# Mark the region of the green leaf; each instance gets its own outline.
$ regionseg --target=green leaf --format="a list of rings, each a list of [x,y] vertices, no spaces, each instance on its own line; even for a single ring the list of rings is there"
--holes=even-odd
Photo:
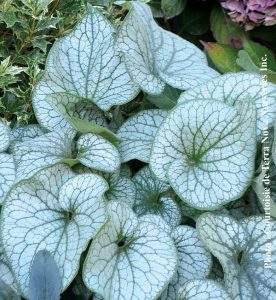
[[[84,264],[83,273],[83,278],[85,285],[105,299],[115,300],[116,299],[157,299],[175,274],[177,263],[177,253],[173,242],[167,231],[158,226],[157,217],[154,217],[154,223],[150,217],[146,217],[138,218],[127,205],[121,202],[110,202],[108,206],[109,220],[92,242]]]
[[[208,42],[204,43],[205,50],[207,51],[208,55],[208,56],[214,65],[217,69],[219,71],[222,73],[233,72],[237,72],[242,70],[240,66],[236,63],[236,61],[238,54],[238,50],[230,46],[214,43]]]
[[[175,106],[180,95],[180,91],[167,85],[161,95],[147,95],[147,100],[149,101],[157,107],[161,109],[168,110],[172,109]]]
[[[6,23],[7,27],[8,28],[9,28],[13,27],[16,22],[18,22],[17,16],[16,16],[15,12],[9,11],[4,11],[0,12],[0,22],[2,22],[2,21]]]
[[[116,44],[118,48],[123,54],[124,61],[131,77],[140,87],[145,92],[153,95],[157,95],[163,92],[166,83],[172,87],[184,90],[195,86],[218,75],[216,72],[208,67],[206,59],[204,55],[197,47],[176,35],[159,27],[154,20],[149,6],[138,1],[134,1],[131,9],[119,29],[116,39]]]
[[[154,109],[152,110],[146,110],[138,113],[134,116],[128,119],[120,128],[117,133],[118,137],[120,138],[121,142],[119,150],[121,157],[122,162],[126,162],[133,159],[138,159],[144,162],[149,162],[150,154],[154,138],[160,125],[164,119],[167,115],[167,112],[163,110]]]
[[[276,223],[272,220],[268,229],[265,219],[261,216],[253,216],[245,219],[240,223],[228,216],[224,215],[217,215],[209,213],[205,213],[197,220],[197,228],[200,239],[204,244],[220,262],[224,271],[224,282],[227,290],[232,299],[273,299],[276,295],[276,290],[274,282],[276,278],[275,258],[272,254],[271,269],[264,269],[264,260],[266,256],[267,243],[271,243],[271,249],[274,249],[276,245]],[[271,234],[269,240],[265,240],[267,229]]]
[[[235,48],[239,48],[242,46],[243,36],[244,34],[242,29],[235,23],[229,19],[223,11],[222,7],[220,6],[214,6],[212,9],[210,17],[210,22],[211,30],[214,36],[214,37],[219,44],[234,46]]]
[[[209,251],[207,251],[199,239],[196,231],[194,228],[184,225],[176,227],[171,234],[178,252],[179,264],[177,272],[175,276],[162,296],[160,300],[176,300],[178,292],[181,286],[191,280],[196,279],[203,279],[207,277],[211,269],[212,263],[211,255]]]
[[[97,9],[90,7],[87,15],[83,17],[70,34],[59,40],[52,47],[47,59],[44,76],[36,86],[33,93],[33,104],[39,120],[43,117],[44,113],[41,109],[47,109],[47,103],[54,103],[58,97],[58,102],[69,102],[69,98],[78,98],[78,101],[85,100],[90,103],[94,103],[103,110],[107,110],[114,105],[120,105],[128,102],[135,98],[140,89],[133,83],[126,70],[125,66],[121,61],[121,57],[114,46],[114,34],[115,30],[111,24]]]
[[[177,300],[198,300],[200,296],[200,300],[211,300],[209,299],[216,300],[231,300],[230,296],[228,294],[223,286],[217,282],[212,280],[192,280],[183,285],[184,286],[180,289],[179,290]]]
[[[41,250],[36,253],[33,261],[30,272],[29,291],[29,300],[38,300],[36,299],[45,300],[59,300],[61,292],[61,276],[60,278],[58,267],[50,253],[46,250]]]
[[[95,236],[106,220],[104,194],[108,188],[107,182],[99,176],[93,174],[75,175],[69,168],[63,165],[57,165],[43,170],[28,180],[21,181],[10,192],[2,211],[1,229],[4,248],[21,290],[23,296],[28,299],[28,286],[32,261],[39,250],[46,250],[50,252],[57,264],[62,280],[62,290],[66,289],[77,274],[79,267],[81,254],[86,248],[90,240]]]
[[[50,3],[54,1],[55,0],[21,0],[23,3],[25,5],[31,9],[35,12],[37,12],[37,13],[44,10],[47,10],[47,8]]]
[[[181,29],[193,35],[201,35],[208,31],[209,27],[209,13],[207,10],[203,9],[195,8],[191,6],[187,6],[181,16],[182,20]]]
[[[170,19],[180,14],[184,9],[186,5],[187,1],[188,0],[161,0],[161,8],[166,18]]]
[[[276,61],[275,56],[271,50],[264,46],[258,43],[249,40],[245,40],[243,44],[243,46],[244,50],[248,53],[253,62],[257,67],[258,69],[262,68],[262,58],[265,58],[267,61],[267,67],[272,71],[276,72]]]
[[[184,103],[191,100],[200,102],[205,99],[212,99],[224,102],[232,106],[236,105],[239,102],[243,103],[247,99],[252,99],[256,106],[257,112],[257,133],[259,137],[267,124],[263,121],[266,119],[269,126],[273,126],[276,118],[276,85],[271,83],[264,84],[262,77],[255,74],[239,73],[237,74],[227,74],[219,77],[211,81],[192,90],[182,93],[179,99],[178,103]],[[264,92],[268,103],[263,103],[263,96]],[[265,84],[265,92],[264,90],[264,86]],[[265,112],[265,118],[263,117]]]
[[[96,134],[102,137],[114,145],[114,146],[119,147],[121,141],[120,140],[114,133],[107,128],[99,125],[97,123],[89,121],[83,120],[80,119],[75,117],[70,117],[72,118],[67,118],[68,123],[69,123],[73,126],[76,131],[83,134],[87,133],[91,133]]]
[[[169,225],[173,228],[179,225],[181,220],[181,215],[180,210],[177,204],[171,197],[167,192],[169,191],[170,187],[167,183],[162,182],[156,178],[154,174],[151,171],[147,165],[146,167],[137,172],[133,178],[133,181],[136,187],[136,195],[133,209],[137,215],[154,214],[161,216]]]
[[[244,50],[240,50],[238,53],[238,56],[236,60],[237,64],[241,67],[246,71],[259,74],[259,69],[253,62],[248,53]]]
[[[236,107],[232,107],[220,101],[208,100],[190,101],[176,107],[161,124],[153,143],[150,161],[150,168],[160,180],[167,181],[182,200],[191,206],[202,210],[218,208],[224,204],[241,197],[250,184],[253,175],[256,143],[256,118],[255,105],[250,101],[239,102]]]

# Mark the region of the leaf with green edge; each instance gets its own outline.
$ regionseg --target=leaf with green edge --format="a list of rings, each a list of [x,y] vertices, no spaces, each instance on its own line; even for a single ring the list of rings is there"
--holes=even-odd
[[[172,109],[177,103],[177,99],[179,98],[180,94],[180,90],[173,88],[167,85],[166,86],[162,94],[158,95],[147,95],[147,100],[153,104],[157,107],[161,109],[168,110]]]
[[[108,128],[101,126],[94,122],[83,120],[73,117],[67,119],[70,124],[74,127],[77,132],[82,133],[91,133],[96,134],[102,137],[114,145],[114,146],[119,147],[120,143],[120,139],[111,131]]]
[[[77,147],[78,153],[76,158],[84,165],[91,168],[101,171],[106,172],[115,172],[120,166],[120,156],[118,151],[116,147],[105,139],[97,135],[90,133],[88,133],[83,135],[78,139],[77,143]]]
[[[182,93],[178,101],[179,104],[184,103],[191,100],[200,102],[205,99],[210,99],[222,101],[232,106],[236,105],[236,103],[245,101],[247,99],[252,99],[255,103],[257,111],[257,134],[260,135],[265,125],[264,118],[263,93],[265,93],[268,104],[267,111],[265,111],[265,119],[267,119],[269,125],[273,125],[276,118],[276,85],[271,83],[264,84],[262,77],[256,74],[252,74],[243,72],[236,74],[232,73],[230,74],[226,74],[205,84],[191,90]]]
[[[10,128],[5,124],[1,122],[0,123],[0,152],[2,152],[6,151],[10,143]]]
[[[224,277],[225,287],[232,299],[274,299],[276,295],[275,281],[276,277],[275,258],[272,254],[271,269],[264,269],[264,261],[266,253],[267,242],[271,243],[271,249],[275,249],[276,243],[276,221],[271,221],[270,225],[271,235],[269,241],[266,241],[264,232],[267,228],[265,218],[261,216],[254,216],[244,219],[240,223],[233,218],[226,215],[217,215],[210,213],[205,213],[197,220],[197,228],[200,239],[203,243],[220,262],[224,271]]]
[[[120,128],[117,133],[117,135],[121,141],[119,151],[121,155],[121,161],[126,162],[133,159],[137,159],[144,162],[149,162],[151,148],[153,143],[154,138],[160,125],[168,114],[167,111],[156,109],[151,110],[146,110],[138,113],[132,117],[129,118]]]
[[[177,297],[178,291],[182,285],[191,280],[196,279],[203,279],[207,277],[211,269],[212,264],[212,260],[210,252],[206,250],[201,241],[199,240],[197,231],[193,228],[189,226],[182,225],[177,227],[173,230],[171,235],[173,239],[178,252],[179,264],[177,272],[175,276],[162,296],[160,300],[175,300]]]
[[[208,54],[208,56],[218,71],[222,73],[235,72],[242,71],[242,68],[238,65],[236,61],[237,59],[239,50],[227,45],[223,45],[216,43],[207,42],[203,42],[204,47]]]
[[[244,36],[244,32],[242,28],[232,21],[227,16],[224,12],[222,7],[219,5],[217,5],[212,8],[210,16],[210,24],[211,30],[217,42],[221,44],[233,46],[239,49],[242,45],[243,38]]]
[[[173,242],[168,233],[147,218],[138,218],[126,204],[116,201],[108,204],[109,220],[93,240],[84,264],[83,273],[83,279],[86,286],[101,296],[105,299],[132,299],[134,300],[157,299],[174,275],[177,267],[177,253]],[[156,223],[157,215],[154,219]]]
[[[51,255],[49,251],[45,250],[39,250],[36,254],[32,263],[30,272],[29,289],[29,300],[59,300],[61,292],[62,287],[61,278],[59,272],[58,267],[54,259]]]
[[[26,141],[31,140],[46,133],[46,132],[40,125],[36,124],[32,124],[30,125],[29,125],[17,127],[11,130],[10,140],[9,150],[8,148],[9,153],[12,153],[16,144],[19,143]]]
[[[195,86],[218,75],[214,70],[208,67],[205,55],[196,47],[192,44],[178,36],[159,27],[154,20],[149,6],[138,1],[134,1],[128,14],[119,29],[116,39],[116,44],[118,48],[123,54],[124,61],[128,71],[133,81],[137,83],[143,91],[149,94],[157,95],[163,92],[166,83],[173,87],[184,90]]]
[[[5,153],[0,153],[0,206],[4,203],[6,195],[15,182],[16,174],[15,166],[13,156]]]
[[[150,166],[155,175],[162,181],[167,181],[181,199],[192,207],[203,210],[216,209],[229,202],[240,198],[248,187],[253,176],[256,147],[256,111],[254,103],[248,100],[233,107],[220,101],[208,100],[190,101],[176,107],[161,124],[153,143],[150,161]]]
[[[14,26],[17,21],[18,23],[18,20],[15,12],[11,11],[4,11],[0,12],[0,22],[5,22],[5,23],[7,26],[7,28],[10,28]]]
[[[33,97],[33,108],[35,112],[38,122],[45,128],[51,131],[60,131],[72,133],[70,132],[74,131],[75,133],[75,128],[68,122],[68,118],[74,117],[79,119],[88,121],[93,122],[101,126],[107,127],[108,126],[103,114],[94,104],[86,102],[82,99],[78,97],[63,93],[59,94],[54,94],[50,97],[42,98],[44,99]]]
[[[197,299],[204,300],[231,300],[231,298],[222,285],[217,282],[213,280],[202,280],[198,279],[200,280],[192,280],[184,284],[181,288],[178,293],[177,300],[199,300]]]
[[[161,8],[166,18],[169,19],[174,17],[180,14],[184,9],[186,5],[187,1],[188,0],[161,0]]]
[[[21,299],[12,288],[1,279],[0,280],[0,299],[3,300],[21,300]]]
[[[25,141],[15,145],[14,150],[14,158],[17,172],[16,177],[16,182],[32,177],[35,173],[44,168],[53,165],[62,161],[73,158],[72,148],[72,138],[62,133],[50,132],[30,140]]]
[[[38,172],[33,178],[19,182],[10,192],[2,211],[1,229],[4,248],[21,290],[23,296],[28,297],[28,291],[29,273],[34,256],[40,250],[46,250],[50,252],[58,266],[62,281],[62,291],[67,288],[78,272],[80,256],[87,246],[90,240],[95,236],[106,220],[105,203],[104,194],[108,188],[106,181],[98,175],[93,174],[75,175],[66,165],[56,165]]]
[[[176,202],[171,197],[168,192],[170,188],[169,184],[160,181],[152,172],[148,166],[146,166],[135,174],[133,181],[136,187],[136,195],[133,210],[138,216],[148,214],[156,214],[160,216],[173,228],[179,225],[181,220],[181,213],[179,208]]]
[[[49,53],[46,64],[44,76],[36,86],[33,93],[33,104],[35,108],[36,115],[41,118],[43,117],[39,109],[42,103],[56,101],[52,99],[58,97],[60,102],[68,101],[68,97],[73,97],[82,99],[95,104],[103,110],[107,110],[114,105],[119,105],[127,103],[137,96],[139,89],[133,82],[129,76],[123,63],[120,55],[114,47],[114,37],[115,29],[109,21],[95,8],[89,6],[87,15],[82,18],[71,33],[63,38],[55,42]]]

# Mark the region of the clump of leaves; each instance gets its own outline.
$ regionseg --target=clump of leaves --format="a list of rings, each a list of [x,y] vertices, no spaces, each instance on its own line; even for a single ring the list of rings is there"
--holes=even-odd
[[[220,75],[209,66],[204,53],[193,44],[162,28],[156,23],[148,5],[135,1],[120,11],[122,15],[129,10],[122,23],[92,5],[69,34],[55,42],[48,55],[44,74],[35,85],[31,103],[38,123],[14,128],[0,122],[0,194],[1,206],[0,283],[5,297],[37,299],[58,299],[61,292],[64,300],[77,296],[87,299],[94,293],[93,299],[115,300],[119,299],[164,300],[187,299],[273,299],[276,295],[276,268],[274,255],[270,261],[270,267],[264,271],[264,258],[266,253],[264,232],[267,228],[267,221],[257,208],[258,196],[262,202],[262,172],[257,164],[261,159],[260,147],[264,124],[270,129],[276,122],[276,84],[266,83],[265,119],[263,112],[263,80],[258,74],[242,72]],[[276,247],[275,220],[270,219],[270,241],[271,249]],[[35,13],[39,10],[39,1],[33,8],[27,0],[25,5]],[[275,144],[268,149],[275,160]]]

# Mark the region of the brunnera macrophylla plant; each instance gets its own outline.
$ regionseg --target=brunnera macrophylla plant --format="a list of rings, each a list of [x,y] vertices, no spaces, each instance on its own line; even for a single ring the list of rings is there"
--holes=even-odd
[[[259,75],[246,73],[220,75],[208,66],[204,53],[190,43],[157,25],[148,6],[136,0],[118,29],[100,11],[92,7],[71,33],[55,43],[49,54],[44,75],[34,88],[32,101],[38,124],[14,128],[0,122],[0,201],[1,205],[0,286],[4,294],[29,299],[57,299],[64,290],[83,290],[85,295],[93,293],[93,299],[115,300],[236,299],[276,299],[276,268],[275,255],[271,255],[270,268],[264,270],[265,244],[264,233],[266,222],[260,210],[256,209],[259,193],[253,194],[251,186],[260,188],[259,168],[256,164],[263,126],[273,127],[276,119],[276,86],[269,82],[266,86],[267,105],[264,118],[262,98],[263,81]],[[181,94],[175,106],[160,101],[169,89]],[[276,249],[275,221],[271,219],[271,248]],[[140,105],[142,93],[143,102],[150,95],[158,105],[146,106]],[[139,110],[129,111],[130,102],[138,104]],[[272,157],[276,158],[275,145],[271,149]],[[121,116],[119,123],[115,116]]]

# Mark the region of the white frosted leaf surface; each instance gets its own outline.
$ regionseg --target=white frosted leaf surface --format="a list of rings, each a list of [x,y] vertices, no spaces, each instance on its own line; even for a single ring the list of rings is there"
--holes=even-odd
[[[168,181],[180,198],[191,206],[200,209],[214,209],[241,196],[249,185],[253,175],[256,141],[256,115],[254,104],[247,100],[236,108],[219,101],[204,100],[202,101],[190,101],[175,108],[162,123],[155,138],[151,153],[150,166],[152,170],[159,179]]]
[[[20,182],[10,192],[3,210],[2,233],[6,253],[21,289],[23,295],[28,296],[28,287],[29,273],[32,260],[37,252],[44,249],[49,251],[53,256],[58,266],[61,277],[63,290],[69,285],[78,272],[80,255],[86,248],[88,243],[102,226],[105,221],[105,203],[103,194],[108,188],[107,184],[101,177],[91,174],[80,175],[76,176],[67,166],[57,165],[43,170],[30,179]]]
[[[15,280],[15,278],[13,274],[8,261],[4,252],[4,250],[1,244],[0,245],[0,277],[5,283],[11,287],[16,291],[17,290],[17,286]]]
[[[122,162],[126,162],[133,159],[137,159],[144,162],[149,162],[150,154],[151,149],[154,138],[160,125],[168,113],[166,111],[158,109],[152,109],[143,111],[128,119],[120,128],[117,133],[117,136],[121,139],[121,143],[119,149],[121,156]]]
[[[202,51],[189,42],[172,33],[165,30],[158,26],[153,18],[150,7],[135,0],[118,33],[116,40],[116,44],[118,48],[124,55],[124,59],[129,73],[134,82],[138,84],[142,90],[149,94],[161,94],[165,87],[166,83],[176,88],[184,90],[195,86],[219,75],[214,70],[208,67],[206,58]]]
[[[120,156],[118,151],[116,147],[105,139],[97,135],[90,133],[81,136],[77,143],[78,153],[77,158],[82,164],[86,166],[100,171],[109,172],[115,172],[119,168],[120,164]]]
[[[228,294],[223,286],[217,282],[212,280],[192,280],[183,285],[183,287],[179,290],[177,300],[231,300],[230,296]]]
[[[107,127],[107,123],[102,112],[92,103],[85,102],[81,99],[73,95],[62,93],[63,94],[56,93],[58,94],[52,94],[44,98],[33,98],[33,104],[37,119],[42,126],[52,131],[75,132],[75,130],[66,119],[73,117],[88,121],[93,122],[101,126]]]
[[[256,74],[241,73],[235,74],[232,73],[221,76],[209,81],[209,82],[196,87],[185,92],[179,97],[178,103],[184,103],[191,100],[201,101],[205,99],[210,99],[222,101],[232,106],[247,99],[252,99],[255,103],[257,111],[257,133],[260,134],[264,126],[263,120],[266,119],[271,126],[276,118],[276,85],[269,82],[264,84],[262,77]]]
[[[16,180],[18,181],[29,178],[35,174],[38,171],[44,168],[57,163],[65,159],[72,159],[72,141],[66,134],[55,132],[51,132],[35,138],[21,143],[15,146],[14,151],[14,157],[16,165],[17,171],[17,176]]]
[[[95,238],[92,242],[84,265],[83,274],[83,278],[86,286],[105,299],[115,300],[133,300],[156,299],[160,294],[172,278],[175,272],[177,265],[177,255],[175,247],[171,238],[168,233],[162,230],[152,222],[145,219],[140,221],[128,206],[118,201],[109,203],[109,213],[110,219]]]
[[[2,205],[5,199],[5,196],[12,186],[15,180],[15,176],[16,176],[14,161],[12,156],[8,154],[4,153],[0,153],[0,205]]]
[[[165,221],[173,227],[179,225],[181,220],[181,215],[180,210],[176,202],[171,198],[169,194],[166,194],[170,188],[168,184],[159,180],[152,172],[148,166],[146,166],[138,172],[136,174],[133,178],[133,181],[136,187],[136,196],[134,206],[134,211],[139,215],[151,214],[155,214],[159,215],[164,218]]]
[[[236,300],[245,299],[274,299],[276,296],[276,288],[275,284],[276,274],[276,261],[275,254],[272,253],[271,260],[271,269],[264,269],[265,252],[267,247],[266,243],[270,242],[272,249],[275,249],[276,230],[276,225],[275,221],[271,221],[271,237],[269,241],[265,241],[265,237],[264,230],[268,230],[265,226],[265,219],[261,216],[255,216],[244,219],[241,223],[230,217],[225,215],[215,215],[207,213],[200,217],[197,223],[197,229],[201,240],[205,245],[220,262],[224,271],[224,280],[226,288],[231,297]]]
[[[115,30],[111,24],[97,9],[90,7],[87,15],[82,18],[71,33],[63,38],[57,41],[51,49],[47,59],[45,75],[35,88],[33,96],[33,102],[37,116],[45,117],[45,109],[42,116],[40,103],[57,101],[50,98],[60,97],[59,102],[63,102],[62,98],[65,97],[65,101],[68,101],[68,97],[75,97],[89,101],[95,104],[103,110],[108,110],[111,106],[123,104],[133,99],[137,94],[139,90],[130,78],[126,70],[125,65],[121,63],[121,57],[115,49],[113,35]]]
[[[22,126],[15,128],[11,130],[11,141],[9,147],[9,152],[11,152],[12,153],[16,144],[19,143],[26,141],[31,140],[46,133],[44,129],[39,125],[35,124],[31,124],[31,125]]]
[[[175,300],[177,297],[178,291],[182,285],[190,280],[197,279],[203,279],[207,277],[211,269],[212,263],[211,255],[209,251],[205,248],[200,240],[199,240],[197,231],[193,228],[188,226],[183,225],[177,227],[173,230],[171,235],[173,239],[178,252],[179,264],[177,272],[175,276],[169,285],[167,291],[163,294],[162,300]]]
[[[2,152],[6,151],[9,145],[10,141],[10,128],[6,125],[4,123],[0,122],[0,152]]]
[[[107,193],[106,192],[106,197],[108,201],[116,201],[114,200],[126,202],[128,205],[132,207],[134,203],[136,194],[136,189],[134,184],[132,180],[123,176],[121,176],[118,178],[113,178],[113,176],[112,175],[109,181],[108,180],[109,185],[109,189]]]

